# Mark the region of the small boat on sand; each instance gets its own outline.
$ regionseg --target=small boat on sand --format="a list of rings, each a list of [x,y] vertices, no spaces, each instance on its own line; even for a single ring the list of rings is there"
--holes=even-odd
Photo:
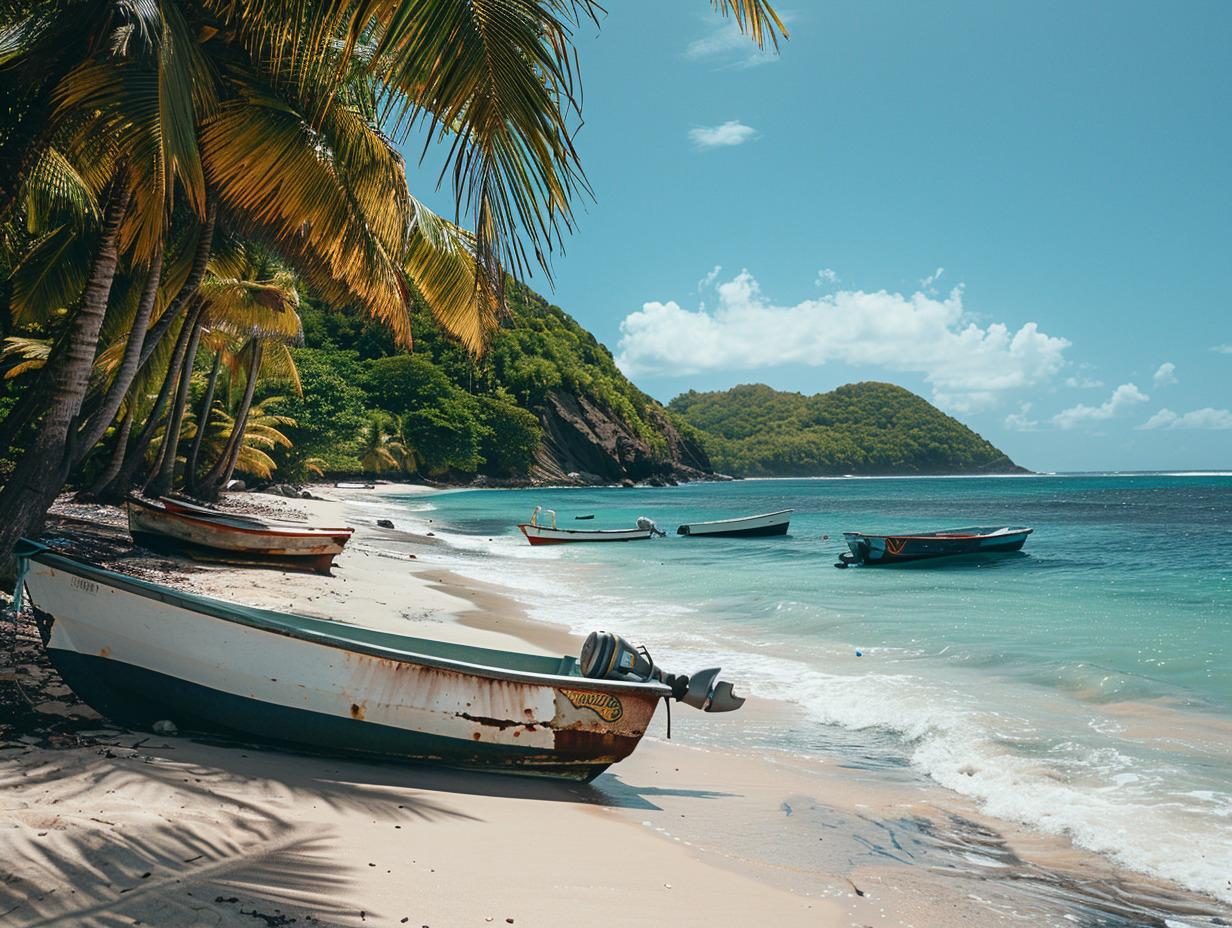
[[[554,510],[545,510],[537,506],[530,522],[518,526],[531,545],[541,545],[571,543],[646,540],[655,535],[663,536],[665,533],[657,529],[653,521],[645,517],[638,518],[636,527],[624,529],[565,529],[557,527]],[[550,525],[539,525],[540,512],[550,517]]]
[[[937,531],[907,534],[877,535],[854,532],[844,532],[844,538],[850,550],[841,554],[837,566],[844,567],[854,564],[868,566],[897,564],[928,559],[963,555],[1013,552],[1020,550],[1033,529],[1020,526],[972,526]]]
[[[177,501],[155,501],[130,497],[126,502],[130,534],[136,542],[156,550],[180,550],[194,557],[230,563],[257,564],[329,572],[334,561],[354,532],[348,527],[319,528],[297,523],[268,520],[248,515],[232,515]]]
[[[682,535],[712,537],[758,537],[783,535],[787,533],[793,508],[774,512],[740,518],[683,524],[678,527],[677,534]]]
[[[587,638],[580,657],[525,654],[410,637],[345,623],[266,610],[168,588],[59,554],[45,545],[22,539],[15,550],[20,577],[17,594],[27,591],[42,640],[54,667],[79,697],[103,715],[129,728],[207,732],[330,754],[343,753],[497,771],[589,780],[636,749],[661,699],[671,698],[707,712],[736,710],[743,702],[713,667],[687,676],[665,673],[640,649],[611,633],[595,632]]]
[[[346,526],[322,526],[299,521],[249,513],[225,511],[205,506],[179,497],[161,496],[156,500],[169,510],[203,517],[225,520],[238,520],[265,526],[292,527],[332,533],[353,532],[353,528]]]

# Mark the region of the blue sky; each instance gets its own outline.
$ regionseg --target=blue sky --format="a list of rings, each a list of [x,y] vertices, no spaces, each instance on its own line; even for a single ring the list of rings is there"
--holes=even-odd
[[[540,276],[527,281],[605,343],[637,386],[665,403],[687,389],[716,390],[752,382],[811,395],[859,380],[887,381],[914,391],[980,433],[1022,465],[1035,470],[1232,469],[1232,313],[1232,4],[1226,0],[1154,2],[841,2],[776,4],[791,34],[778,55],[760,53],[704,2],[614,1],[606,18],[577,32],[585,123],[575,139],[595,200],[577,203],[576,230],[553,260],[554,289]],[[451,217],[447,197],[412,191]]]

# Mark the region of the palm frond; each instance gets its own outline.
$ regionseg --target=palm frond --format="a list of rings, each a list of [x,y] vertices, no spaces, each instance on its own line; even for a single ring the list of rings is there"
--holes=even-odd
[[[75,303],[85,286],[88,277],[94,237],[81,235],[68,226],[61,226],[36,240],[21,258],[10,279],[12,290],[11,303],[14,319],[25,324],[47,325],[58,312],[64,311]]]
[[[479,354],[485,346],[489,335],[496,328],[503,313],[503,292],[494,291],[491,279],[476,266],[473,236],[458,226],[438,217],[417,201],[412,200],[415,218],[411,228],[404,267],[426,302],[434,317],[446,332],[458,339],[474,354]]]
[[[530,266],[518,232],[526,236],[540,266],[549,272],[547,258],[572,226],[571,198],[589,190],[571,139],[570,120],[579,120],[569,23],[553,14],[565,5],[503,0],[367,0],[358,4],[351,33],[377,29],[375,68],[399,95],[397,117],[401,126],[423,125],[425,154],[440,141],[451,143],[441,178],[451,173],[459,214],[474,218],[477,261],[492,281],[499,281],[502,262],[522,277]]]
[[[271,241],[318,294],[338,305],[358,305],[390,328],[405,345],[410,341],[406,285],[396,260],[403,248],[405,193],[387,198],[360,196],[350,185],[348,172],[337,165],[329,140],[313,130],[304,115],[292,110],[286,103],[248,82],[243,98],[227,102],[202,131],[202,147],[210,180],[243,229]],[[391,190],[388,181],[377,189]]]
[[[29,371],[42,368],[51,352],[51,344],[44,341],[13,336],[5,338],[0,349],[0,358],[7,362],[13,358],[19,358],[5,372],[4,379],[11,379]]]
[[[767,38],[777,51],[778,39],[776,32],[781,34],[784,39],[788,39],[788,33],[779,17],[765,0],[712,0],[712,7],[726,16],[733,15],[741,31],[745,33],[761,48],[765,49]]]
[[[100,222],[100,213],[94,191],[79,171],[60,150],[52,148],[45,149],[27,180],[25,201],[27,229],[35,234],[51,227],[66,224],[80,234]]]

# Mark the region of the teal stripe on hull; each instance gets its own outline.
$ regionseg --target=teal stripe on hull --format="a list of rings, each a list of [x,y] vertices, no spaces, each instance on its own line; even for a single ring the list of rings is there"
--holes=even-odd
[[[588,746],[574,739],[574,753],[462,740],[281,706],[232,694],[110,659],[58,648],[47,648],[52,664],[72,690],[97,712],[126,727],[148,731],[158,720],[171,720],[180,730],[212,733],[323,754],[351,754],[522,774],[559,777],[588,781],[634,750],[638,739],[607,734],[595,734]]]

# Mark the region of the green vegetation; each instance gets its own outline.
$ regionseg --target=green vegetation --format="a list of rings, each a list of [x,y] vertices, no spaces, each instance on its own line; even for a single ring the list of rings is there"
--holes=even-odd
[[[1002,452],[965,426],[903,388],[884,383],[868,382],[844,386],[825,394],[812,395],[778,392],[765,385],[743,385],[725,392],[699,393],[691,391],[673,399],[667,410],[698,430],[700,440],[718,471],[736,476],[791,476],[925,474],[998,473],[1018,470]]]
[[[510,284],[506,294],[508,314],[492,337],[490,350],[477,360],[446,335],[427,312],[413,315],[414,353],[399,349],[383,328],[306,300],[301,306],[305,347],[291,350],[303,384],[303,397],[288,397],[278,408],[298,424],[284,430],[294,447],[274,452],[280,473],[289,479],[302,476],[313,466],[335,473],[421,474],[441,479],[467,479],[478,474],[499,478],[527,478],[543,434],[538,421],[551,391],[560,390],[582,396],[627,422],[654,450],[666,452],[666,439],[646,414],[660,405],[633,386],[617,369],[609,351],[565,313],[522,285]],[[381,446],[404,447],[414,452],[413,464],[404,456],[379,454]]]

